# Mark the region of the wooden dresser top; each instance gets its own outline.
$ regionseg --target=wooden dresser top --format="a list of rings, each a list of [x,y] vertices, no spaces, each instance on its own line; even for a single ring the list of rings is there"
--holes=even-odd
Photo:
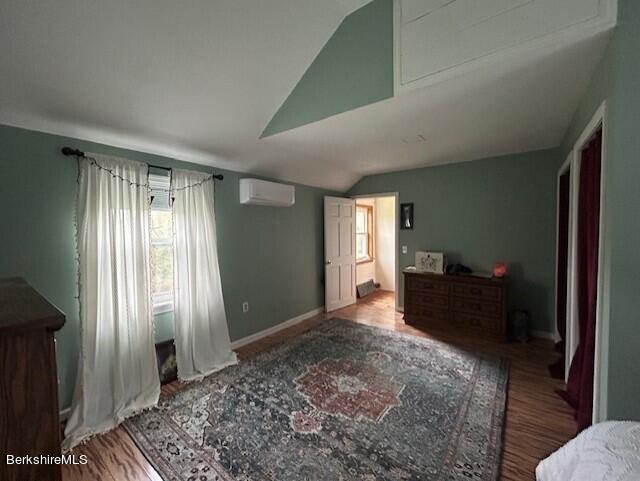
[[[22,278],[6,278],[0,280],[0,333],[8,331],[44,328],[51,330],[57,330],[61,328],[66,320],[63,313],[43,297]]]
[[[508,277],[499,278],[488,276],[469,274],[437,274],[417,271],[412,269],[403,269],[403,274],[408,275],[412,275],[426,277],[447,282],[459,282],[482,283],[490,284],[498,286],[508,285]]]

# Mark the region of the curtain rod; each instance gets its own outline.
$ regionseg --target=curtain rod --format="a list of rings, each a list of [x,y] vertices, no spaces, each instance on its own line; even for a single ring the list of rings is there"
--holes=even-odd
[[[61,149],[61,153],[66,156],[74,156],[83,158],[87,158],[84,152],[80,150],[69,147],[64,147]],[[163,167],[150,164],[146,164],[150,167],[158,169],[171,171],[170,168]],[[223,180],[224,176],[221,174],[215,174],[211,176],[217,180]]]

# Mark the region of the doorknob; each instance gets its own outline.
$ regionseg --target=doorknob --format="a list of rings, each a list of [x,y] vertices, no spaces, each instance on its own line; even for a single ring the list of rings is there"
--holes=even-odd
[[[332,262],[330,261],[326,261],[325,264],[328,265],[332,264]]]

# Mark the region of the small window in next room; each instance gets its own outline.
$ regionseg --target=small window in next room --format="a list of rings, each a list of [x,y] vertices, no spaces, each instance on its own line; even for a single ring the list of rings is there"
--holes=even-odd
[[[373,206],[363,205],[356,205],[356,260],[358,263],[369,262],[374,259],[373,244]]]
[[[169,192],[170,186],[170,178],[169,171],[158,173],[149,173],[149,184],[153,199],[151,203],[151,223],[150,227],[151,247],[151,295],[154,314],[173,311],[173,223]]]

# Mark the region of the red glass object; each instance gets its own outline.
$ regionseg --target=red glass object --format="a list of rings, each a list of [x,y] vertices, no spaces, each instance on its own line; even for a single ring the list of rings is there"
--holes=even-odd
[[[495,262],[494,265],[493,270],[493,274],[494,276],[499,278],[504,277],[507,273],[507,267],[506,263],[502,262]]]

